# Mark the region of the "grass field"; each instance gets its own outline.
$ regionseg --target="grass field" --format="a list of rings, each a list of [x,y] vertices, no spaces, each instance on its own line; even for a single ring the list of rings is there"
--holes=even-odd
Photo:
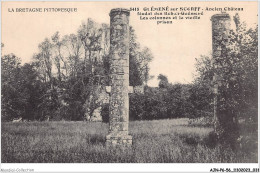
[[[1,157],[3,163],[94,163],[118,162],[121,163],[216,163],[220,162],[224,163],[229,162],[257,162],[257,155],[252,153],[239,151],[235,152],[229,149],[218,146],[213,146],[207,135],[214,129],[207,127],[200,127],[188,126],[188,119],[174,119],[170,120],[138,121],[130,122],[130,133],[133,137],[133,146],[130,148],[105,148],[105,137],[108,132],[108,124],[97,122],[28,122],[13,123],[9,122],[2,123],[1,144]]]

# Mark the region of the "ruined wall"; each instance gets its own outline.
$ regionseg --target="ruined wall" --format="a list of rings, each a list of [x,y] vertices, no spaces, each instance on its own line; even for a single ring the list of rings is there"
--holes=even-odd
[[[95,86],[92,93],[89,98],[90,99],[87,99],[84,105],[85,112],[84,116],[87,121],[102,121],[102,118],[101,113],[104,106],[109,103],[109,95],[106,91],[104,86],[100,85],[99,86]]]

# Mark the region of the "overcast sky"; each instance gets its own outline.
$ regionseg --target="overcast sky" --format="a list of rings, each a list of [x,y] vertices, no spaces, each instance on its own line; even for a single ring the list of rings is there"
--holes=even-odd
[[[58,30],[62,36],[66,34],[76,33],[81,23],[89,18],[99,23],[109,23],[109,13],[112,8],[125,7],[123,8],[138,7],[141,9],[144,7],[163,7],[167,6],[172,7],[200,7],[205,9],[207,7],[236,7],[243,8],[243,12],[237,12],[241,15],[241,20],[246,21],[250,27],[257,22],[257,2],[167,2],[2,2],[2,42],[5,46],[3,50],[2,54],[14,53],[21,58],[23,63],[30,62],[32,56],[38,49],[38,44],[46,38],[51,36]],[[154,59],[150,66],[151,68],[150,74],[157,77],[149,82],[149,86],[158,86],[157,76],[161,73],[168,76],[169,81],[173,83],[177,82],[188,83],[192,81],[192,76],[194,69],[195,58],[197,58],[201,55],[210,55],[212,47],[211,42],[211,23],[210,18],[212,15],[221,12],[210,12],[204,10],[204,14],[200,20],[176,20],[171,24],[157,25],[155,21],[148,21],[140,20],[136,13],[131,12],[130,23],[136,31],[138,39],[142,46],[148,47],[154,55]],[[7,12],[12,8],[77,8],[77,12],[73,13],[57,13],[53,12],[47,13],[28,13]],[[232,17],[236,12],[229,12]]]

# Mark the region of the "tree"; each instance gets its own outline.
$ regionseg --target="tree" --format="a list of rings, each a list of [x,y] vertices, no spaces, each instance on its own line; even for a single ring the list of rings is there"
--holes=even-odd
[[[13,54],[8,54],[10,55],[6,55],[2,56],[1,65],[1,81],[2,85],[1,90],[2,95],[1,96],[2,116],[3,120],[10,120],[14,118],[16,118],[22,115],[22,107],[18,101],[17,100],[19,99],[16,99],[19,94],[19,92],[17,88],[18,83],[17,80],[19,74],[19,70],[21,62],[20,58],[17,57]]]
[[[167,88],[169,84],[167,76],[163,75],[164,74],[159,74],[158,79],[159,81],[160,79],[159,84],[159,88]]]
[[[192,118],[206,117],[207,116],[212,117],[213,115],[213,92],[212,87],[213,89],[213,84],[212,82],[214,73],[212,57],[206,56],[201,56],[200,58],[196,59],[196,65],[195,63],[196,71],[195,78],[193,82],[193,84],[189,91],[190,95],[189,99],[191,103],[192,107],[191,113],[189,117]]]
[[[38,79],[38,75],[34,64],[25,64],[21,66],[19,58],[12,54],[8,55],[2,56],[2,116],[3,120],[11,120],[14,118],[22,117],[24,119],[36,119],[38,110],[38,105],[41,101],[40,99],[43,91],[42,88],[42,83]]]
[[[38,46],[38,51],[34,54],[32,63],[21,65],[19,59],[15,55],[11,55],[2,56],[2,98],[5,102],[2,102],[3,114],[9,120],[15,117],[23,116],[23,118],[30,119],[44,120],[48,118],[52,120],[82,120],[87,113],[91,116],[93,111],[101,106],[105,109],[102,113],[107,112],[107,105],[103,105],[100,94],[104,93],[104,88],[108,85],[109,77],[109,65],[110,29],[107,24],[99,24],[89,18],[88,21],[81,24],[77,33],[61,36],[59,32],[56,32],[49,38],[44,39]],[[153,58],[151,51],[147,48],[141,49],[134,31],[130,26],[130,85],[134,86],[138,85],[142,85],[149,80],[149,64]]]
[[[236,30],[231,30],[228,39],[221,40],[221,56],[213,61],[207,57],[203,57],[199,60],[197,60],[197,64],[198,78],[194,81],[199,86],[203,87],[205,91],[205,95],[211,96],[212,91],[210,92],[207,91],[210,85],[212,87],[214,84],[209,81],[212,80],[214,72],[221,80],[218,87],[218,102],[217,100],[218,108],[218,123],[215,127],[215,131],[220,142],[222,143],[229,144],[232,148],[236,148],[238,139],[240,135],[239,132],[239,128],[238,119],[241,118],[249,122],[256,119],[257,115],[257,83],[258,59],[257,55],[258,49],[258,42],[257,27],[253,29],[247,29],[245,23],[241,23],[238,15],[234,16],[234,21],[236,25]]]
[[[130,80],[130,85],[132,86],[136,86],[145,84],[147,85],[148,80],[151,78],[149,74],[149,69],[150,71],[149,64],[153,58],[152,52],[146,47],[145,46],[142,50],[139,42],[137,42],[137,37],[135,33],[135,30],[130,25],[130,53],[129,58],[130,68],[130,72],[129,76]]]
[[[39,44],[38,49],[39,47],[39,53],[34,57],[39,64],[41,69],[41,72],[44,78],[44,82],[49,84],[49,88],[53,88],[53,81],[52,64],[52,48],[53,46],[48,38],[46,38],[43,42]]]
[[[41,81],[39,80],[38,79],[38,71],[37,73],[35,64],[29,64],[27,63],[20,67],[20,73],[18,79],[17,78],[19,85],[19,93],[22,101],[23,99],[24,101],[24,112],[22,116],[25,119],[30,120],[37,119],[40,117],[36,114],[40,111],[38,111],[38,106],[41,102],[41,97],[45,91]]]

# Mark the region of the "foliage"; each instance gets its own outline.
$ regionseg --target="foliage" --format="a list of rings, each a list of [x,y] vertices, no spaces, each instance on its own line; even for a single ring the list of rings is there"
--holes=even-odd
[[[44,91],[42,84],[38,79],[38,75],[36,69],[36,64],[24,64],[22,67],[20,64],[20,59],[11,53],[10,55],[6,55],[2,57],[2,81],[1,79],[2,85],[2,116],[3,120],[10,120],[20,117],[28,119],[35,119],[35,112],[37,112],[37,107],[41,102],[41,95]]]
[[[130,95],[130,120],[142,120],[163,119],[170,118],[189,117],[193,111],[191,103],[191,96],[190,91],[193,85],[187,84],[181,84],[177,83],[175,84],[165,83],[164,87],[160,88],[146,87],[144,94],[134,94]],[[163,77],[164,82],[167,80]]]
[[[229,144],[235,148],[240,137],[239,131],[239,119],[245,120],[246,123],[250,123],[253,125],[257,120],[257,106],[258,100],[257,95],[258,61],[258,36],[257,27],[253,29],[251,28],[248,30],[245,23],[241,23],[238,15],[234,16],[234,21],[236,25],[236,31],[231,30],[228,39],[224,39],[220,42],[221,50],[221,56],[214,59],[203,56],[201,59],[197,60],[197,68],[198,76],[194,83],[199,88],[194,91],[200,90],[204,93],[199,94],[203,103],[196,106],[199,110],[201,105],[202,110],[210,110],[213,99],[212,91],[208,88],[213,88],[214,83],[210,82],[213,78],[214,73],[218,83],[217,103],[218,111],[218,120],[216,123],[215,130],[218,136],[220,142]]]
[[[197,72],[194,80],[192,84],[172,84],[168,82],[167,76],[161,74],[158,76],[159,82],[159,88],[152,88],[148,87],[143,95],[134,94],[130,98],[130,118],[139,120],[146,119],[157,119],[183,117],[188,117],[194,119],[193,121],[198,121],[201,119],[210,121],[200,123],[203,124],[212,125],[213,113],[213,102],[214,92],[213,94],[214,77],[218,76],[220,80],[217,95],[218,116],[219,120],[215,130],[219,142],[230,145],[234,148],[238,148],[239,141],[241,145],[241,140],[247,137],[241,134],[241,126],[250,126],[257,130],[257,109],[258,97],[257,85],[258,59],[257,55],[258,49],[258,42],[257,27],[253,29],[247,29],[245,23],[241,24],[238,14],[234,18],[236,26],[236,31],[230,30],[229,39],[222,41],[221,57],[214,59],[209,56],[202,56],[198,58],[195,66]],[[244,122],[242,125],[239,121]]]
[[[89,19],[80,26],[77,33],[63,36],[56,32],[51,38],[47,38],[40,43],[38,52],[34,56],[34,62],[22,65],[20,59],[12,54],[2,56],[2,104],[2,119],[8,121],[19,117],[30,120],[44,120],[48,119],[55,120],[85,120],[87,115],[91,115],[96,107],[102,106],[101,115],[104,121],[108,123],[108,105],[99,100],[99,89],[109,84],[109,27],[105,24],[100,25]],[[197,72],[195,80],[190,84],[170,83],[165,75],[158,75],[159,87],[151,87],[145,86],[145,94],[130,94],[130,120],[148,120],[187,117],[199,119],[203,117],[211,120],[213,113],[213,93],[214,77],[218,76],[221,80],[218,90],[219,126],[215,130],[218,134],[218,138],[223,141],[235,146],[237,141],[247,141],[247,135],[241,135],[240,120],[246,127],[250,126],[256,130],[257,125],[258,87],[258,27],[248,29],[245,23],[241,23],[238,14],[233,18],[236,25],[236,31],[231,30],[229,38],[223,41],[221,47],[221,57],[214,59],[210,56],[202,56],[198,58],[195,66]],[[142,48],[137,40],[134,29],[130,26],[130,85],[135,86],[146,84],[149,79],[149,64],[153,58],[151,51],[147,48]]]
[[[167,87],[169,84],[167,76],[163,75],[164,74],[159,74],[158,78],[156,79],[160,80],[159,84],[159,88],[167,88]]]
[[[108,113],[107,106],[98,99],[101,92],[103,92],[105,86],[109,86],[109,63],[110,29],[107,24],[99,24],[89,18],[86,22],[82,22],[76,34],[72,34],[61,36],[59,32],[55,32],[50,38],[45,38],[38,46],[38,52],[34,54],[33,61],[29,64],[21,65],[21,60],[12,54],[2,56],[2,119],[9,120],[20,117],[24,119],[47,120],[84,120],[89,115],[91,116],[93,112],[97,107],[102,106],[102,110],[101,114]],[[137,40],[134,29],[130,26],[130,84],[133,86],[141,85],[148,82],[149,76],[149,63],[153,57],[149,48],[142,48]]]

